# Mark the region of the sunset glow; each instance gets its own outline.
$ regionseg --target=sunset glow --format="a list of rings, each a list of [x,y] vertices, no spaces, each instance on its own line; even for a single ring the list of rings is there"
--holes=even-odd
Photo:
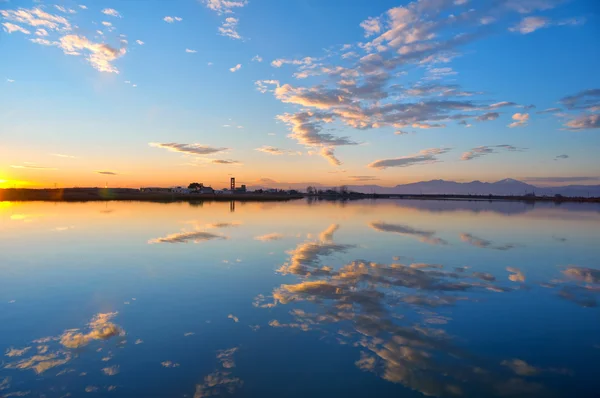
[[[231,175],[250,186],[371,185],[387,186],[431,179],[497,181],[508,177],[544,185],[598,183],[599,159],[600,96],[597,6],[595,1],[395,1],[359,2],[344,11],[336,2],[275,1],[163,1],[141,8],[138,2],[106,1],[101,5],[26,0],[0,3],[3,56],[0,66],[0,159],[1,187],[105,187],[176,186],[196,181],[223,188]]]

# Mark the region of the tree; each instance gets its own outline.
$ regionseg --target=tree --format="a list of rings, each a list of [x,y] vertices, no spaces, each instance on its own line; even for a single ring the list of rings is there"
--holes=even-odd
[[[203,188],[203,184],[201,183],[194,182],[189,184],[188,189],[193,190],[197,190]]]
[[[316,193],[316,189],[311,186],[308,186],[306,190],[309,195]]]

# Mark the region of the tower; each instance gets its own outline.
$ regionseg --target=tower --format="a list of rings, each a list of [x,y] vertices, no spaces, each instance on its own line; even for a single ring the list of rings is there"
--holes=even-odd
[[[231,191],[235,191],[235,178],[233,177],[231,177],[230,182],[230,187]]]

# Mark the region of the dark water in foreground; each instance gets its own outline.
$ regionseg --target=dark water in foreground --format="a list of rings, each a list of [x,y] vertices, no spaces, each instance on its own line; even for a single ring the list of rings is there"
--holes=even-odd
[[[596,205],[456,202],[392,201],[310,204],[299,201],[284,203],[206,203],[202,205],[138,203],[0,203],[0,396],[60,397],[95,396],[122,397],[406,397],[433,396],[594,397],[600,392],[600,207]]]

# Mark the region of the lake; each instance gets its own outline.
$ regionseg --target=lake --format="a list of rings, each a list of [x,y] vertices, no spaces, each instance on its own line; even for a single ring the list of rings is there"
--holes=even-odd
[[[336,202],[301,200],[277,203],[184,203],[92,202],[84,203],[0,202],[0,396],[46,397],[89,396],[126,397],[410,397],[433,396],[594,397],[600,390],[600,206],[589,204],[529,204],[517,202],[423,201],[393,200]]]

